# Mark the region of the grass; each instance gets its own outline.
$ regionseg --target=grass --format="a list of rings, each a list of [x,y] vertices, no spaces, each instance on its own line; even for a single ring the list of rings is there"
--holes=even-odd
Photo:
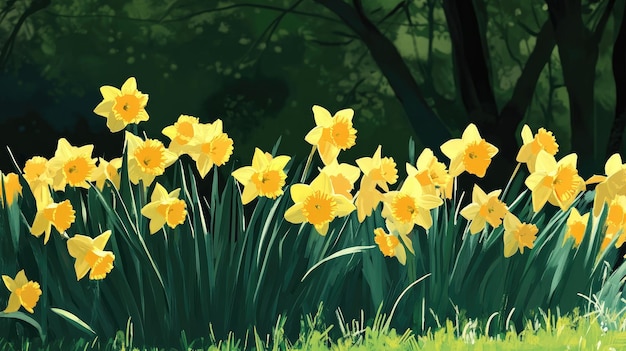
[[[129,319],[126,331],[118,331],[115,337],[105,341],[98,339],[56,340],[43,346],[39,339],[24,339],[20,342],[0,339],[0,351],[17,350],[154,350],[285,350],[335,351],[350,350],[616,350],[623,350],[626,346],[626,320],[622,313],[611,313],[599,310],[581,315],[576,311],[564,317],[541,311],[532,319],[527,320],[523,329],[517,332],[511,323],[507,332],[490,335],[488,331],[493,318],[486,320],[447,320],[439,327],[428,331],[422,335],[414,335],[410,329],[401,334],[392,328],[388,328],[387,317],[378,313],[375,319],[369,323],[355,320],[346,323],[340,310],[336,311],[337,323],[327,324],[323,321],[321,304],[315,316],[307,315],[300,319],[301,330],[297,340],[291,341],[284,336],[284,328],[287,318],[279,317],[271,334],[260,335],[255,328],[251,333],[240,338],[231,333],[223,340],[216,339],[210,326],[207,337],[189,341],[183,331],[176,348],[141,347],[133,344],[133,326]],[[340,336],[331,337],[332,331]]]

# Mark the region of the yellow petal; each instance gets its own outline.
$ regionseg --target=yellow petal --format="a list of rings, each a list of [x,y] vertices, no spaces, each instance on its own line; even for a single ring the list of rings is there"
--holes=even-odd
[[[476,184],[474,184],[472,195],[472,201],[473,203],[482,204],[486,203],[488,200],[487,194]]]
[[[534,212],[538,212],[545,204],[549,198],[552,193],[552,189],[548,187],[540,185],[532,192],[532,198],[533,208]]]
[[[573,153],[564,157],[558,161],[557,166],[569,166],[575,169],[576,168],[577,158],[577,154]]]
[[[415,255],[415,253],[411,239],[408,236],[408,234],[400,234],[399,236],[404,243],[404,244],[413,255]]]
[[[168,193],[166,189],[159,183],[157,182],[151,196],[151,202],[158,201],[168,198]]]
[[[432,150],[428,148],[425,148],[421,153],[416,162],[416,165],[419,170],[424,170],[428,169],[430,164],[434,161],[434,154]],[[407,168],[408,170],[408,165]]]
[[[45,231],[47,227],[49,227],[50,223],[44,216],[42,211],[40,211],[36,213],[35,218],[31,227],[30,231],[34,236],[38,237]]]
[[[242,200],[242,204],[245,205],[249,203],[257,197],[259,196],[259,191],[255,185],[250,183],[246,185],[245,185],[241,196]]]
[[[317,126],[328,127],[332,124],[332,117],[329,111],[322,107],[317,105],[313,105],[312,109],[314,116],[315,121]]]
[[[335,195],[334,198],[336,202],[335,215],[338,217],[342,217],[347,215],[354,211],[356,208],[352,202],[351,202],[346,198],[342,195]]]
[[[317,145],[323,134],[323,128],[321,127],[315,127],[310,131],[309,131],[305,137],[305,141],[312,145]]]
[[[318,225],[314,225],[315,228],[318,233],[323,236],[326,236],[327,233],[329,228],[329,224],[328,222],[324,222],[324,223]]]
[[[112,115],[107,118],[107,126],[113,133],[118,132],[122,130],[126,127],[126,123],[122,120],[121,119],[117,119],[113,116]]]
[[[454,158],[465,149],[465,145],[462,139],[453,139],[444,143],[440,148],[444,155],[448,157],[449,159],[453,159]]]
[[[201,177],[204,179],[205,175],[210,171],[214,164],[212,159],[206,155],[202,154],[198,158],[196,162],[197,168]]]
[[[93,248],[93,239],[87,236],[76,234],[71,238],[67,240],[67,244],[69,255],[77,259],[81,259],[84,258],[85,254]]]
[[[465,167],[463,161],[463,156],[464,155],[460,154],[458,156],[454,157],[451,161],[449,168],[449,173],[451,177],[455,177],[459,175],[464,171],[465,171]]]
[[[166,219],[162,217],[157,217],[152,219],[151,219],[149,224],[150,234],[154,234],[164,226],[166,222]]]
[[[615,153],[606,161],[605,166],[605,173],[608,177],[609,176],[615,173],[621,169],[622,169],[622,161],[621,157],[619,153]]]
[[[528,144],[532,142],[534,138],[532,132],[530,128],[526,123],[522,128],[521,135],[523,142],[523,144]]]
[[[486,224],[486,220],[482,217],[478,216],[472,220],[470,227],[470,232],[471,234],[475,234],[481,231],[485,228]]]
[[[472,123],[470,123],[466,128],[463,133],[462,135],[462,139],[464,143],[468,143],[481,140],[482,139],[476,126]]]
[[[400,244],[394,248],[394,252],[395,256],[398,260],[400,264],[405,265],[406,265],[406,252],[404,246],[403,246]]]
[[[137,89],[136,79],[133,77],[129,77],[122,86],[121,89],[121,93],[125,95],[129,95],[135,93]]]
[[[471,203],[461,210],[460,213],[463,217],[469,221],[473,220],[478,214],[480,209],[480,205],[476,203]]]
[[[18,295],[14,293],[10,293],[8,304],[6,308],[3,312],[6,313],[10,313],[17,312],[19,309],[21,305],[20,300]]]
[[[173,140],[176,138],[177,134],[177,130],[175,126],[173,124],[162,129],[162,134],[166,136],[171,140]]]
[[[115,103],[114,101],[108,100],[104,100],[98,104],[93,111],[96,114],[103,117],[108,117]]]
[[[304,201],[313,191],[313,190],[310,185],[304,184],[295,184],[290,187],[290,192],[292,199],[295,203],[300,203]]]
[[[22,268],[17,274],[14,280],[16,287],[21,287],[28,283],[28,280],[25,274],[25,272]]]
[[[335,118],[346,118],[347,120],[352,121],[354,114],[354,110],[349,108],[347,109],[343,109],[335,113],[334,119]]]
[[[6,275],[2,275],[2,278],[5,285],[10,292],[13,292],[17,287],[14,280],[10,277]]]
[[[276,169],[283,170],[284,168],[291,159],[291,157],[282,155],[274,158],[272,160],[269,165],[270,170],[271,169]]]
[[[103,250],[107,243],[111,235],[111,230],[107,230],[94,239],[93,240],[93,245],[99,250]]]
[[[535,167],[535,172],[551,172],[557,169],[557,163],[553,156],[544,150],[540,150],[537,156]]]
[[[84,277],[87,273],[91,267],[90,267],[89,263],[84,260],[85,259],[77,259],[74,264],[75,272],[78,281]]]
[[[504,254],[505,258],[508,258],[512,256],[517,252],[518,248],[518,244],[517,240],[515,240],[513,233],[506,230],[503,236],[504,242]]]
[[[294,224],[298,224],[302,223],[307,222],[307,219],[302,210],[304,206],[302,202],[299,202],[292,206],[285,212],[284,217],[287,221]]]
[[[268,160],[263,151],[258,148],[255,148],[255,151],[253,157],[252,164],[252,168],[258,171],[264,170],[269,164]]]
[[[244,166],[232,172],[232,176],[243,185],[245,185],[250,181],[252,177],[256,172],[256,170],[251,166]]]
[[[121,95],[121,91],[118,89],[112,86],[101,86],[100,91],[105,101],[106,100],[113,100],[117,97]]]
[[[325,194],[329,194],[333,193],[332,183],[329,177],[325,173],[321,173],[312,181],[310,186],[312,191],[320,191]]]
[[[533,190],[539,186],[543,181],[546,176],[544,175],[546,174],[541,174],[536,172],[536,173],[531,174],[527,177],[525,181],[525,185],[531,190]]]

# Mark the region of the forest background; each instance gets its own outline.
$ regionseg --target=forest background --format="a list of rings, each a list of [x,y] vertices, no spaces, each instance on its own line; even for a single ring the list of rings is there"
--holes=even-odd
[[[66,137],[72,145],[95,144],[94,155],[110,159],[122,155],[123,133],[110,134],[103,118],[91,112],[101,99],[100,85],[120,86],[129,77],[136,76],[139,90],[150,95],[146,109],[151,121],[141,126],[149,137],[169,141],[160,131],[183,114],[199,117],[202,123],[222,118],[225,130],[236,142],[231,167],[221,167],[223,174],[250,162],[255,146],[267,151],[282,136],[280,151],[304,161],[311,148],[302,138],[314,125],[311,107],[316,103],[333,112],[345,108],[354,108],[357,145],[340,155],[340,162],[350,162],[372,153],[380,143],[385,156],[393,156],[401,170],[408,156],[408,138],[415,138],[418,148],[429,147],[446,163],[438,147],[452,137],[457,137],[469,123],[476,123],[483,137],[501,149],[485,179],[462,175],[459,183],[469,187],[476,181],[486,190],[503,188],[514,168],[522,124],[553,130],[560,147],[557,159],[573,151],[579,155],[578,168],[584,179],[603,172],[603,164],[612,153],[624,151],[623,133],[626,122],[626,27],[624,23],[624,2],[612,0],[350,0],[245,0],[227,1],[163,0],[102,1],[92,0],[2,0],[0,6],[0,169],[5,172],[15,171],[4,146],[10,147],[20,165],[35,154],[50,158],[60,137]]]

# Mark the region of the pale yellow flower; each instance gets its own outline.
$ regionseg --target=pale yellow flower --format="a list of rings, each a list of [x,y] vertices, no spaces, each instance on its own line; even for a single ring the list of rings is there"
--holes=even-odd
[[[605,172],[606,176],[594,175],[587,180],[586,184],[600,183],[595,186],[595,192],[593,209],[593,213],[595,217],[599,216],[604,205],[609,202],[617,195],[626,195],[626,164],[622,164],[622,160],[620,155],[617,153],[611,156],[605,163]]]
[[[376,182],[369,177],[364,175],[361,179],[359,190],[356,196],[355,203],[357,211],[357,215],[359,222],[363,222],[367,216],[370,216],[372,212],[378,205],[383,199],[383,194],[376,189]]]
[[[351,200],[353,199],[351,192],[354,188],[354,184],[358,179],[361,173],[360,169],[358,167],[345,163],[338,164],[337,160],[333,160],[330,164],[326,165],[320,172],[327,174],[331,180],[333,187],[335,193],[342,195]]]
[[[253,156],[252,165],[239,168],[232,173],[233,177],[243,185],[244,189],[242,193],[242,204],[247,204],[257,197],[262,196],[274,199],[283,194],[283,188],[285,184],[286,176],[284,168],[291,158],[288,156],[278,156],[274,158],[270,153],[264,153],[259,148],[255,148],[255,152]]]
[[[4,187],[4,191],[6,195],[6,202],[9,206],[13,205],[14,201],[16,201],[18,196],[22,194],[22,187],[19,181],[19,176],[15,173],[2,174],[2,172],[0,172],[2,176],[3,185]],[[4,207],[4,201],[2,201],[2,189],[0,189],[0,202]]]
[[[67,184],[74,187],[90,188],[88,182],[95,167],[96,160],[91,157],[94,145],[87,145],[79,147],[72,146],[65,138],[60,138],[58,142],[54,157],[48,161],[47,166],[49,171],[53,176],[53,187],[55,191],[64,190]]]
[[[532,196],[533,210],[537,212],[549,201],[552,205],[560,207],[564,212],[569,208],[579,193],[585,190],[585,184],[583,179],[579,176],[576,168],[577,154],[569,154],[557,162],[552,155],[542,149],[537,156],[535,167],[535,172],[529,175],[525,182],[526,186],[532,191]]]
[[[129,132],[125,132],[128,158],[128,173],[130,181],[134,184],[138,184],[141,179],[145,187],[149,186],[154,180],[156,176],[162,175],[167,167],[173,164],[177,159],[177,155],[165,148],[163,144],[158,140],[152,139],[143,140]]]
[[[532,132],[528,125],[524,125],[521,132],[523,144],[518,153],[516,160],[521,163],[525,163],[531,174],[535,171],[535,164],[537,156],[542,149],[549,154],[553,156],[558,152],[559,145],[557,144],[552,132],[542,128],[540,128],[533,138]]]
[[[538,233],[538,229],[535,224],[523,223],[513,214],[509,212],[504,216],[504,225],[505,231],[503,236],[504,244],[504,256],[508,258],[514,255],[518,250],[522,255],[524,252],[524,248],[527,247],[531,250],[534,246],[534,242]]]
[[[103,251],[108,241],[111,234],[111,230],[107,230],[97,237],[93,238],[78,234],[67,240],[67,246],[70,256],[76,259],[74,266],[77,280],[82,279],[89,271],[89,280],[101,280],[105,278],[107,274],[111,272],[115,255],[109,251]]]
[[[502,224],[502,220],[508,212],[507,206],[497,198],[501,195],[501,190],[496,190],[486,194],[479,186],[475,184],[473,189],[472,198],[472,203],[461,210],[460,214],[469,221],[471,221],[470,230],[470,234],[475,234],[483,230],[488,222],[494,229],[498,227]]]
[[[46,158],[39,156],[35,156],[28,160],[27,160],[23,169],[23,175],[27,182],[36,201],[37,209],[52,202],[52,199],[50,191],[50,186],[52,186],[53,180],[48,170],[48,161]]]
[[[70,201],[67,199],[59,203],[51,203],[38,209],[31,227],[30,231],[33,236],[40,237],[45,231],[44,244],[48,242],[52,226],[54,226],[59,233],[64,233],[71,225],[75,220],[75,211]]]
[[[187,148],[190,142],[195,137],[194,126],[199,125],[199,119],[196,117],[185,115],[180,115],[177,121],[172,125],[165,127],[161,132],[171,140],[168,149],[180,155],[187,152],[186,148]]]
[[[336,158],[341,150],[346,150],[355,145],[356,135],[357,131],[353,127],[352,121],[354,114],[354,110],[350,109],[344,109],[339,111],[332,117],[330,112],[321,106],[315,105],[312,108],[316,125],[304,138],[310,145],[315,145],[324,164],[328,165]]]
[[[374,231],[375,236],[374,240],[379,247],[384,256],[392,257],[396,257],[401,264],[404,265],[406,264],[406,252],[404,246],[400,242],[398,238],[394,235],[390,234],[384,232],[383,228],[376,228]]]
[[[96,187],[102,192],[106,179],[110,181],[116,189],[120,188],[121,175],[119,171],[123,162],[121,157],[120,157],[110,160],[112,161],[107,161],[103,158],[99,158],[99,162],[97,168],[93,171],[91,179],[96,183]]]
[[[395,184],[398,178],[396,164],[393,158],[389,157],[381,157],[382,151],[382,147],[380,144],[372,157],[365,157],[357,159],[356,162],[363,173],[364,177],[368,177],[385,191],[389,191],[388,184]]]
[[[601,248],[603,251],[617,234],[621,231],[621,234],[614,245],[618,248],[626,241],[626,196],[617,194],[609,204],[607,216],[605,222],[605,236]]]
[[[461,139],[453,139],[448,141],[441,146],[441,151],[451,160],[449,168],[449,172],[450,176],[455,177],[466,171],[479,177],[484,177],[494,155],[499,151],[495,146],[487,142],[481,137],[477,128],[474,124],[469,124],[463,133]]]
[[[122,86],[121,90],[111,86],[103,86],[99,89],[103,97],[103,101],[98,104],[94,110],[97,115],[107,118],[107,126],[111,132],[117,132],[123,129],[129,124],[137,124],[143,121],[147,121],[149,117],[145,109],[148,99],[148,94],[143,94],[137,90],[137,85],[134,77],[129,77]]]
[[[567,229],[564,238],[564,242],[570,237],[574,239],[574,247],[578,247],[582,241],[585,233],[589,217],[589,213],[585,213],[582,217],[576,208],[572,208],[572,209],[567,220]]]
[[[329,223],[336,217],[344,217],[351,213],[356,207],[344,196],[335,194],[332,187],[332,183],[328,175],[324,173],[320,173],[310,184],[295,184],[290,187],[291,197],[295,204],[288,209],[284,215],[285,219],[291,223],[298,224],[306,222],[313,225],[318,233],[324,236],[326,235],[329,227]]]
[[[432,219],[430,210],[439,206],[443,203],[442,199],[434,195],[424,193],[417,179],[412,177],[406,179],[400,190],[387,192],[384,196],[384,205],[382,215],[387,221],[392,223],[392,226],[401,236],[409,234],[416,224],[428,230],[432,225]],[[388,225],[388,229],[393,232],[393,229]]]
[[[8,313],[17,312],[21,306],[27,311],[32,314],[37,303],[42,293],[40,286],[37,282],[29,281],[26,276],[24,270],[20,270],[17,274],[15,278],[13,279],[6,275],[2,275],[3,282],[7,288],[11,293],[8,301],[8,305],[3,312]]]
[[[449,175],[445,165],[437,159],[431,149],[425,148],[418,158],[416,164],[417,168],[406,162],[406,170],[409,177],[415,177],[419,182],[425,192],[432,193],[443,198],[451,199],[452,195],[453,178]]]
[[[173,229],[178,225],[184,223],[187,214],[185,201],[178,198],[180,192],[180,188],[178,188],[169,193],[167,191],[162,185],[157,182],[151,196],[151,202],[144,206],[141,210],[142,215],[150,219],[149,227],[150,229],[150,234],[154,234],[166,224]]]
[[[207,124],[201,124],[193,125],[194,131],[194,137],[189,144],[188,153],[196,163],[196,165],[201,177],[204,178],[214,165],[221,166],[228,162],[234,150],[233,141],[227,134],[223,132],[223,124],[220,118],[214,122]]]

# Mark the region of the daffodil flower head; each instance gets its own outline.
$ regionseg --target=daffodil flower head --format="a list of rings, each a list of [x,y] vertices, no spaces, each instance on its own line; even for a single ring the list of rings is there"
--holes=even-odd
[[[531,173],[534,172],[536,159],[539,151],[543,150],[553,156],[558,152],[559,145],[558,145],[552,132],[548,131],[544,128],[540,128],[537,134],[533,137],[530,127],[528,125],[524,125],[521,132],[523,144],[518,153],[516,158],[517,162],[525,163]]]
[[[432,226],[432,219],[430,210],[441,205],[443,202],[440,198],[434,195],[424,193],[418,181],[413,176],[405,180],[400,190],[387,192],[384,196],[384,207],[382,212],[382,216],[391,222],[396,231],[401,235],[408,234],[413,228],[415,224],[419,225],[427,230]]]
[[[38,209],[30,230],[31,234],[37,237],[41,236],[45,231],[44,244],[48,242],[50,235],[52,226],[54,226],[59,233],[64,233],[71,225],[75,220],[75,211],[70,201],[67,199],[59,203],[50,203]]]
[[[352,120],[354,115],[354,110],[350,109],[344,109],[339,111],[332,117],[330,112],[321,106],[315,105],[312,108],[316,125],[304,138],[310,144],[316,146],[322,160],[325,165],[330,164],[338,155],[341,150],[347,150],[356,144],[356,135],[357,131],[353,128]]]
[[[609,204],[607,216],[605,222],[605,237],[610,238],[606,244],[608,244],[620,230],[624,231],[626,228],[626,196],[622,195],[616,195]],[[619,246],[623,243],[618,239]],[[604,243],[602,249],[604,249],[605,247]]]
[[[336,159],[319,171],[328,175],[332,183],[333,187],[335,193],[345,196],[349,200],[353,199],[351,192],[354,188],[354,184],[358,179],[361,173],[360,169],[358,167],[345,163],[339,164]]]
[[[376,228],[374,231],[375,236],[374,240],[385,257],[396,257],[401,264],[404,265],[406,264],[406,252],[403,245],[400,242],[398,238],[394,235],[386,233],[382,228]]]
[[[247,204],[257,197],[262,196],[274,199],[283,194],[283,188],[286,183],[286,176],[284,168],[291,158],[288,156],[278,156],[274,158],[271,154],[264,152],[258,148],[255,148],[255,152],[253,158],[251,166],[245,166],[235,170],[232,174],[235,179],[245,186],[242,195],[242,204]]]
[[[585,190],[585,182],[578,174],[576,167],[577,157],[575,153],[567,155],[557,162],[552,155],[542,149],[537,156],[535,167],[535,172],[529,175],[525,182],[526,185],[532,192],[533,211],[537,212],[549,201],[552,205],[560,207],[564,212],[569,208],[579,193]]]
[[[284,216],[287,221],[291,223],[298,224],[307,222],[313,225],[318,233],[324,236],[326,235],[329,227],[329,223],[336,217],[342,217],[351,213],[356,208],[345,196],[334,193],[331,180],[328,175],[324,173],[320,173],[310,184],[295,184],[290,187],[291,197],[295,204],[286,211]]]
[[[17,274],[15,278],[13,279],[6,275],[2,275],[3,282],[7,288],[11,293],[9,297],[8,305],[3,312],[8,313],[17,312],[21,306],[22,307],[31,314],[34,313],[34,309],[42,293],[39,283],[33,281],[29,281],[26,276],[24,270],[20,270]]]
[[[576,208],[572,208],[566,223],[567,229],[564,238],[565,242],[568,238],[574,238],[574,247],[578,247],[582,241],[585,233],[589,217],[589,213],[585,213],[582,217]]]
[[[461,139],[453,139],[448,141],[441,146],[441,151],[451,160],[449,168],[449,173],[451,177],[455,177],[466,171],[479,177],[484,177],[493,157],[497,154],[498,150],[495,146],[487,142],[481,137],[477,128],[474,124],[469,124],[463,133]]]
[[[365,157],[357,159],[356,162],[359,167],[365,176],[372,180],[385,191],[389,191],[388,184],[395,184],[398,178],[396,164],[393,158],[389,157],[382,157],[382,147],[380,144],[372,157]]]
[[[186,152],[186,147],[195,136],[194,127],[199,124],[199,119],[196,117],[185,115],[180,115],[177,121],[172,125],[165,127],[161,132],[171,140],[168,148],[179,155]]]
[[[52,199],[49,187],[53,184],[53,180],[48,169],[48,161],[46,158],[39,156],[35,156],[28,160],[27,160],[23,169],[23,175],[27,182],[35,199],[37,208],[45,207],[48,204],[52,202]]]
[[[165,148],[161,141],[154,139],[150,139],[144,140],[136,136],[129,132],[125,132],[126,141],[126,145],[128,157],[128,173],[130,181],[134,184],[138,184],[141,179],[145,187],[149,186],[154,181],[155,177],[163,174],[166,168],[173,164],[177,159],[177,155]]]
[[[89,188],[88,182],[95,167],[96,160],[91,157],[94,145],[87,145],[79,147],[72,146],[65,138],[60,138],[58,142],[54,157],[48,161],[48,168],[50,173],[54,175],[53,180],[53,188],[58,191],[64,190],[66,186]]]
[[[122,164],[122,158],[118,157],[111,160],[112,161],[107,161],[103,158],[99,158],[99,162],[97,168],[93,171],[92,176],[92,181],[95,181],[97,188],[102,191],[106,180],[110,181],[116,189],[119,189],[120,187],[121,176],[119,172]]]
[[[103,101],[98,104],[94,110],[94,113],[107,119],[107,126],[111,132],[117,132],[123,129],[129,124],[137,124],[143,121],[147,121],[149,117],[145,109],[148,99],[148,95],[140,92],[137,88],[136,79],[133,77],[129,77],[122,86],[121,90],[111,86],[103,86],[99,89],[103,97]]]
[[[604,204],[609,202],[617,195],[626,195],[626,164],[622,164],[622,160],[620,155],[617,153],[611,156],[605,163],[605,172],[606,176],[594,175],[587,180],[584,184],[593,184],[598,183],[595,188],[595,192],[593,208],[593,213],[595,217],[599,216],[604,205]]]
[[[504,216],[504,225],[505,231],[503,236],[504,244],[504,256],[507,258],[513,256],[518,250],[522,255],[524,252],[524,247],[531,249],[534,247],[534,242],[538,233],[538,229],[535,224],[523,223],[514,215],[509,212]]]
[[[5,175],[0,172],[2,175],[2,179],[3,183],[4,191],[6,195],[6,203],[10,206],[17,200],[18,194],[21,195],[22,193],[22,187],[19,181],[19,176],[15,173],[9,173]],[[4,207],[4,201],[2,201],[2,189],[0,189],[0,202]]]
[[[460,214],[469,221],[471,221],[470,230],[470,234],[475,234],[483,230],[488,222],[494,229],[498,227],[502,224],[502,220],[508,212],[508,208],[503,202],[498,199],[501,193],[501,190],[496,190],[486,194],[479,186],[475,184],[473,189],[472,198],[472,203],[461,210]]]
[[[451,199],[452,195],[452,191],[453,179],[448,173],[446,166],[441,161],[440,163],[434,154],[431,149],[425,148],[418,158],[416,164],[417,168],[406,162],[406,170],[409,177],[415,177],[425,191],[433,193],[443,198]]]
[[[76,259],[74,266],[77,280],[82,279],[89,271],[89,280],[103,280],[109,272],[113,269],[113,263],[115,256],[111,251],[103,251],[111,235],[111,230],[107,230],[97,237],[93,238],[83,235],[76,234],[67,241],[67,246],[70,256]]]
[[[189,146],[188,153],[196,163],[196,165],[201,177],[204,178],[214,165],[221,166],[228,162],[234,150],[233,141],[227,134],[223,132],[223,123],[221,119],[217,119],[214,123],[193,125],[194,131],[194,138],[190,141]]]
[[[187,213],[185,201],[178,198],[180,191],[180,187],[168,193],[166,189],[160,184],[157,182],[151,196],[151,202],[144,206],[141,210],[142,215],[150,219],[149,227],[151,235],[155,233],[166,224],[173,229],[180,224],[184,223]]]

